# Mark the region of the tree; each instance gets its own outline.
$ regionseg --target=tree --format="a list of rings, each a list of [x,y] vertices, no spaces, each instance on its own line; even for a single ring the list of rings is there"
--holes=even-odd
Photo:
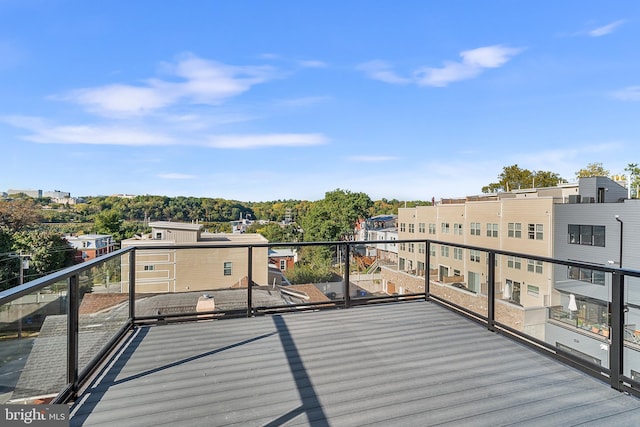
[[[347,240],[351,238],[358,219],[367,217],[369,209],[374,204],[366,193],[354,193],[338,189],[331,192],[327,192],[324,199],[314,202],[310,208],[300,219],[300,225],[304,228],[304,241],[330,241]]]
[[[581,178],[590,177],[602,176],[607,177],[610,175],[610,171],[604,168],[601,162],[597,162],[593,163],[590,163],[584,168],[576,172],[576,177],[577,179]]]
[[[40,207],[30,198],[19,199],[9,200],[0,200],[0,227],[3,227],[13,232],[27,228],[33,227],[41,222],[42,217],[40,213]]]
[[[500,181],[489,184],[481,188],[483,193],[491,193],[499,191],[509,191],[524,188],[532,188],[551,187],[556,186],[560,183],[567,182],[559,174],[548,171],[532,171],[520,168],[516,163],[515,165],[503,167],[503,171],[498,177]]]
[[[121,218],[120,213],[114,210],[106,210],[108,211],[103,211],[97,214],[94,219],[94,227],[96,232],[102,234],[106,234],[113,235],[117,240],[121,240],[120,232],[123,222]]]
[[[73,265],[73,258],[74,250],[61,235],[45,230],[36,229],[19,231],[13,234],[12,250],[17,253],[27,254],[31,255],[28,269],[25,275],[25,281],[32,280],[63,268]]]
[[[632,197],[639,198],[638,190],[640,186],[640,167],[638,167],[638,164],[634,164],[630,163],[625,169],[629,174],[631,178]]]

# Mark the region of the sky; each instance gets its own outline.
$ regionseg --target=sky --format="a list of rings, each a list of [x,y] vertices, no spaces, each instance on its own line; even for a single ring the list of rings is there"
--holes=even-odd
[[[0,0],[0,192],[10,189],[60,190],[79,196],[125,194],[208,197],[245,201],[318,200],[335,189],[367,193],[372,199],[427,200],[480,194],[483,186],[496,181],[505,166],[515,165],[534,171],[551,171],[572,182],[577,171],[591,163],[600,163],[613,174],[622,174],[629,163],[640,163],[640,2],[635,0],[603,1],[348,0],[122,1]]]

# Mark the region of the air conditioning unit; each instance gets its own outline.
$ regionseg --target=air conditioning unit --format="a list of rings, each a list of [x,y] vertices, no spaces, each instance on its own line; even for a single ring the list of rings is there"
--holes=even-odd
[[[580,203],[581,201],[581,195],[577,194],[579,195],[569,195],[569,199],[568,199],[570,204]]]

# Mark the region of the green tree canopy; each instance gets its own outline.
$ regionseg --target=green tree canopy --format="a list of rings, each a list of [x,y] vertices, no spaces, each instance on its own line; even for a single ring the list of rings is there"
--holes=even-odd
[[[118,239],[120,233],[123,221],[119,212],[115,210],[109,210],[98,213],[94,218],[94,228],[97,233],[104,234],[109,234],[117,237]]]
[[[561,183],[567,182],[559,174],[548,171],[533,171],[521,168],[516,164],[502,168],[503,172],[498,176],[498,182],[488,184],[482,188],[482,193],[491,193],[499,191],[509,191],[524,188],[533,188],[554,187]]]
[[[300,225],[304,228],[304,241],[336,241],[350,238],[354,231],[357,220],[369,216],[369,210],[374,204],[366,193],[356,193],[338,189],[331,192],[327,192],[324,199],[314,202],[307,212],[300,219]]]
[[[590,177],[602,176],[607,177],[610,175],[610,171],[604,168],[602,163],[598,162],[590,163],[584,168],[576,172],[576,177],[577,179],[581,178]]]
[[[0,227],[3,227],[13,232],[35,226],[40,223],[42,217],[40,213],[41,209],[31,198],[17,198],[19,199],[7,200],[0,200]]]

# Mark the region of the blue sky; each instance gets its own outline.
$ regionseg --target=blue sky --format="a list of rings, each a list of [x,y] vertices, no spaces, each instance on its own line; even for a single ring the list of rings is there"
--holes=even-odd
[[[597,161],[613,173],[623,173],[628,163],[640,163],[640,2],[636,1],[345,1],[112,1],[0,0],[0,192],[12,188],[68,191],[74,196],[123,193],[226,198],[245,201],[288,199],[317,200],[336,188],[369,194],[373,199],[425,200],[479,194],[483,185],[496,181],[504,166],[553,171],[572,182],[578,169]]]

